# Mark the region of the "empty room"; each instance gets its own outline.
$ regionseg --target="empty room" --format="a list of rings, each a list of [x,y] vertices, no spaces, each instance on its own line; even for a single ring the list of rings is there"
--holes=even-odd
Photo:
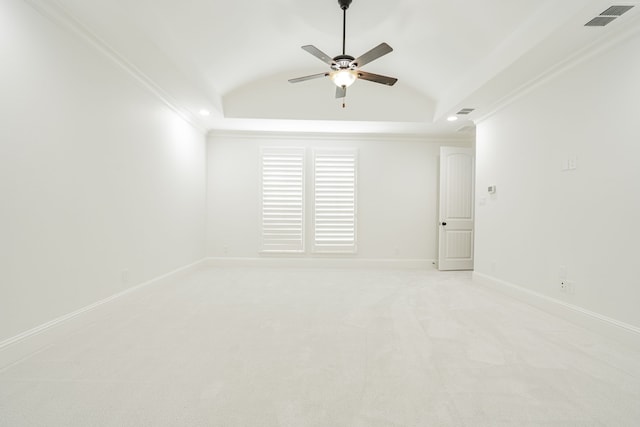
[[[305,0],[248,1],[0,0],[0,426],[428,427],[433,426],[640,426],[640,278],[637,268],[640,208],[640,1],[568,0]]]

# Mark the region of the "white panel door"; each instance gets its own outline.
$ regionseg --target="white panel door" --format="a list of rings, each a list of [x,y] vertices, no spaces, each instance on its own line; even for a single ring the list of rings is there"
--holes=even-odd
[[[439,255],[438,266],[439,270],[473,270],[474,214],[474,157],[473,150],[469,148],[449,147],[441,147],[440,154],[440,195],[439,218]]]

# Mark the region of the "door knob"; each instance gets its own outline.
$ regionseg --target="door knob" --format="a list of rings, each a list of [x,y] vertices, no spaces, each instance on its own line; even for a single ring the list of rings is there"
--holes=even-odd
[[[442,226],[446,226],[448,224],[446,222],[442,222],[441,224]]]

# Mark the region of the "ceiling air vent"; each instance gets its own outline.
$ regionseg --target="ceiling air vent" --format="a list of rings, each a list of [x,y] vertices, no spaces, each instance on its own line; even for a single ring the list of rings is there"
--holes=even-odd
[[[617,6],[615,5],[608,8],[599,15],[595,17],[585,24],[585,26],[596,27],[602,27],[607,25],[620,16],[628,11],[635,6]]]
[[[600,14],[600,16],[620,16],[634,7],[635,6],[612,6]]]
[[[596,27],[600,26],[601,27],[605,26],[617,18],[613,17],[608,17],[600,16],[594,18],[585,24],[585,26]]]
[[[476,109],[470,108],[464,108],[462,109],[455,114],[461,115],[465,115],[469,114],[475,110]]]

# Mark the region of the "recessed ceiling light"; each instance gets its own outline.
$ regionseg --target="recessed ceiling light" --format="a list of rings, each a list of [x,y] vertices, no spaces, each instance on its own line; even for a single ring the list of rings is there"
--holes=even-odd
[[[199,111],[199,113],[201,116],[205,116],[205,117],[210,115],[210,112],[207,110],[203,109]]]
[[[458,120],[458,117],[456,116],[450,116],[446,119],[451,122]]]

